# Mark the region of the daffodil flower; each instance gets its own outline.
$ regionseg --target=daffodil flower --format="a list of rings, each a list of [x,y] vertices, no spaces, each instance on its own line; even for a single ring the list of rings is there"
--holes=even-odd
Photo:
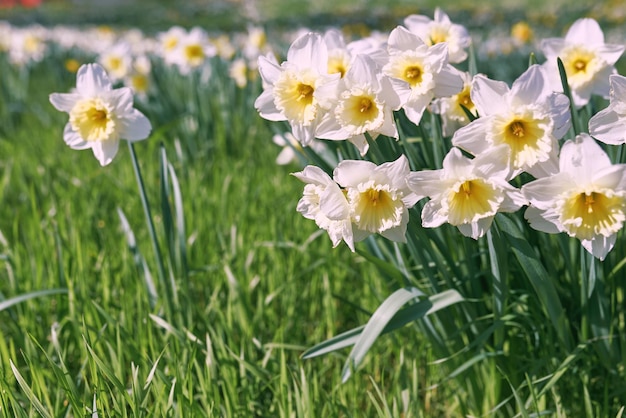
[[[388,78],[380,73],[374,61],[369,57],[362,55],[357,55],[348,71],[343,78],[340,86],[339,93],[334,93],[325,99],[333,110],[327,112],[318,126],[317,135],[320,139],[341,140],[347,140],[353,143],[359,150],[362,156],[366,153],[369,147],[364,134],[368,133],[374,138],[381,134],[391,137],[397,138],[398,134],[392,113],[400,107],[400,99],[394,91]]]
[[[408,209],[415,205],[419,197],[408,188],[406,179],[410,172],[408,161],[403,154],[397,160],[377,165],[369,161],[355,160],[344,160],[336,168],[333,173],[333,178],[344,190],[350,209],[350,217],[353,223],[354,241],[360,241],[372,234],[379,234],[388,239],[397,242],[406,242],[406,230],[409,219]]]
[[[120,140],[136,141],[146,139],[151,130],[151,125],[148,119],[140,112],[133,108],[133,97],[132,90],[126,87],[114,89],[104,69],[99,64],[87,64],[80,67],[77,74],[77,83],[75,91],[71,93],[54,93],[50,95],[50,101],[57,110],[69,113],[69,121],[64,128],[64,142],[73,149],[92,149],[94,155],[102,166],[109,164],[115,156],[118,150]]]
[[[588,103],[591,95],[595,94],[605,97],[609,96],[609,75],[616,72],[614,65],[624,51],[624,45],[606,44],[604,40],[604,35],[598,23],[590,17],[576,20],[566,34],[565,38],[549,38],[542,41],[541,48],[546,58],[544,65],[547,69],[551,84],[555,91],[562,91],[561,83],[557,66],[557,58],[561,58],[568,80],[575,107],[581,107]]]
[[[559,173],[527,183],[522,188],[522,193],[530,202],[530,206],[524,213],[532,228],[543,232],[552,233],[566,232],[569,236],[579,239],[585,249],[601,261],[614,246],[617,232],[623,228],[626,217],[626,165],[622,164],[613,165],[605,152],[588,134],[580,134],[574,140],[567,141],[562,147],[559,162]]]
[[[510,176],[513,177],[523,171],[529,172],[536,177],[541,177],[555,173],[558,169],[558,140],[564,136],[570,126],[569,100],[562,94],[552,92],[544,71],[539,65],[533,65],[516,80],[510,89],[504,82],[491,80],[482,75],[476,75],[473,80],[470,97],[480,117],[455,132],[452,139],[454,145],[476,156],[502,143],[508,147],[504,148],[510,155]]]
[[[456,226],[463,235],[477,239],[485,234],[490,227],[497,212],[514,212],[527,203],[521,193],[507,182],[508,171],[506,162],[501,161],[503,153],[501,149],[506,145],[500,145],[492,150],[484,153],[473,159],[465,157],[458,148],[452,148],[444,159],[442,170],[427,170],[411,173],[407,179],[408,186],[419,197],[429,196],[430,200],[422,209],[422,226],[429,228],[434,228],[446,223]]]
[[[457,24],[451,22],[449,16],[439,8],[436,8],[434,14],[434,20],[424,15],[411,15],[405,18],[404,25],[413,33],[419,36],[427,45],[431,46],[440,43],[446,43],[448,50],[448,58],[450,63],[459,63],[464,61],[467,57],[466,49],[471,45],[471,38],[466,28],[461,25]]]
[[[616,74],[609,77],[610,87],[610,105],[596,114],[589,120],[589,133],[596,139],[604,143],[614,145],[618,145],[626,143],[626,77]]]
[[[388,60],[382,70],[384,74],[390,77],[394,89],[400,98],[402,105],[408,119],[418,125],[426,108],[435,97],[448,97],[460,92],[463,87],[463,82],[456,71],[448,63],[448,52],[446,43],[439,43],[433,46],[429,47],[416,35],[404,27],[398,26],[390,33],[388,43]]]
[[[293,173],[296,178],[306,183],[302,197],[297,205],[297,211],[308,219],[314,220],[319,227],[327,231],[335,248],[343,240],[353,252],[355,251],[350,210],[346,197],[337,184],[331,177],[318,167],[314,166],[306,166],[301,172]]]
[[[317,126],[323,115],[324,111],[319,99],[320,91],[326,88],[334,91],[340,79],[340,73],[328,75],[328,53],[327,48],[320,34],[308,33],[297,39],[289,48],[286,61],[279,65],[271,55],[259,57],[259,68],[264,84],[264,90],[255,102],[255,107],[263,118],[273,121],[287,120],[291,126],[294,137],[306,146],[315,138]]]

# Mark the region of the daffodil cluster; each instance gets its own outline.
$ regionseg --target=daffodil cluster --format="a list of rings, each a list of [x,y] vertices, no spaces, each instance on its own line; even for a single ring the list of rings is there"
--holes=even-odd
[[[625,46],[605,43],[603,33],[595,20],[587,18],[574,22],[564,38],[549,38],[540,43],[546,62],[532,65],[509,85],[481,74],[471,74],[453,67],[466,59],[471,40],[466,29],[452,21],[438,8],[433,19],[419,15],[410,16],[388,34],[348,42],[336,31],[304,34],[291,44],[285,61],[279,63],[273,55],[262,56],[258,62],[264,90],[254,103],[261,116],[272,121],[287,121],[301,147],[324,141],[348,141],[354,145],[364,160],[341,160],[331,175],[317,166],[308,166],[294,175],[307,184],[296,210],[328,232],[335,247],[343,240],[354,251],[355,243],[374,233],[397,242],[405,242],[410,208],[421,209],[421,224],[430,229],[448,222],[464,235],[476,239],[486,234],[498,212],[515,212],[528,205],[525,216],[532,228],[549,233],[563,232],[580,240],[584,248],[600,260],[607,256],[626,220],[626,165],[612,163],[600,142],[615,145],[626,142],[626,79],[616,73],[615,65]],[[426,112],[440,116],[443,136],[452,144],[439,169],[419,167],[412,171],[406,155],[378,165],[369,160],[371,148],[381,136],[397,140],[402,136],[399,121],[420,125]],[[571,116],[590,101],[593,94],[611,100],[607,108],[592,116],[587,127],[574,124]],[[404,140],[401,147],[406,153],[411,144]],[[563,89],[563,81],[569,82],[567,96]]]

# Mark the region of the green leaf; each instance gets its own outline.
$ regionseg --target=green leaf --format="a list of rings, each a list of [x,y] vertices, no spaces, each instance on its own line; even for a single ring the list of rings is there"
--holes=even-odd
[[[0,312],[14,305],[30,299],[55,294],[61,294],[69,292],[64,288],[60,288],[56,289],[50,289],[35,291],[24,294],[8,299],[4,300],[0,302]]]
[[[530,281],[541,304],[548,316],[559,338],[567,350],[570,350],[573,345],[573,339],[568,325],[566,316],[555,286],[551,278],[527,240],[523,236],[517,225],[505,216],[496,216],[496,221],[498,226],[505,236],[510,245],[511,251],[517,260],[520,267]]]
[[[394,297],[399,291],[393,294],[392,304],[396,304],[393,314],[389,316],[390,310],[385,317],[381,319],[382,312],[375,320],[376,312],[367,324],[379,324],[371,325],[366,336],[371,338],[377,330],[376,337],[399,328],[410,322],[417,320],[465,299],[455,290],[449,290],[433,295],[399,311],[399,308],[408,301],[412,300],[419,296],[421,291],[411,288],[413,290],[402,289],[399,295]],[[302,357],[306,359],[315,357],[357,344],[368,325],[364,325],[338,335],[305,351]],[[360,344],[359,352],[364,355],[367,350],[363,351],[366,340]],[[384,302],[378,309],[377,313],[384,305],[390,309],[395,307]],[[405,303],[398,303],[404,298]]]
[[[32,405],[39,413],[42,417],[47,418],[52,418],[53,416],[43,405],[28,385],[10,358],[10,366],[17,381],[19,385],[22,389],[28,398]]]

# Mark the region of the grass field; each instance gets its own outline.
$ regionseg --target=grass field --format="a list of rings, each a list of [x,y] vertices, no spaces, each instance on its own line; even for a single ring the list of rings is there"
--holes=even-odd
[[[493,416],[620,417],[626,404],[624,264],[626,259],[623,230],[605,263],[591,261],[573,237],[537,235],[519,227],[521,217],[497,217],[499,235],[474,241],[447,225],[433,232],[411,222],[410,231],[417,239],[406,246],[371,238],[359,244],[354,254],[343,244],[334,249],[325,232],[295,211],[304,185],[290,174],[302,169],[301,164],[277,165],[272,135],[289,129],[288,124],[264,121],[253,107],[262,87],[258,77],[239,88],[228,75],[228,64],[215,58],[210,63],[210,77],[195,71],[186,77],[158,61],[153,62],[154,90],[134,104],[152,121],[152,136],[131,148],[123,141],[112,164],[101,167],[89,151],[72,151],[62,140],[67,116],[51,107],[49,93],[71,91],[77,77],[65,67],[70,57],[93,63],[93,57],[53,49],[42,62],[19,68],[1,54],[0,200],[0,417],[434,417]],[[378,338],[349,380],[341,382],[348,349],[304,360],[301,353],[316,344],[367,322],[374,311],[396,290],[411,286],[432,295],[453,287],[465,301]],[[353,30],[359,13],[371,9],[369,2],[358,2],[358,13],[350,9],[355,2],[257,2],[269,31],[328,22],[330,15]],[[476,48],[479,70],[509,82],[526,69],[531,43],[506,55]],[[45,23],[95,19],[86,6],[79,15],[62,16],[64,3],[57,2],[33,11],[3,11],[14,23],[36,18]],[[484,15],[502,25],[481,29],[478,20],[463,19],[464,2],[450,15],[476,32],[506,34],[519,19],[518,12]],[[162,24],[179,23],[191,14],[201,22],[207,16],[195,14],[204,4],[191,2],[186,9],[171,11],[163,1]],[[409,2],[398,1],[365,24],[388,24],[413,11]],[[136,153],[157,239],[156,250],[138,187],[132,152]],[[577,16],[577,7],[536,31],[560,36]],[[231,12],[234,3],[224,3],[218,30],[245,29]],[[135,22],[148,32],[161,30],[146,13]],[[587,299],[586,274],[595,268],[594,283]],[[497,253],[501,276],[497,282],[492,261]],[[96,23],[116,23],[117,19],[103,14]],[[531,12],[524,18],[538,25],[542,18]],[[424,129],[435,129],[435,117],[424,122]],[[423,139],[420,148],[438,152]],[[619,35],[620,22],[607,23]]]

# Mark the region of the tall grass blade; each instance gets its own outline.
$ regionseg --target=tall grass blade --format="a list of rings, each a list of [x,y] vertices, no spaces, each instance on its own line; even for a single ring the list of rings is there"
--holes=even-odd
[[[8,299],[4,300],[0,302],[0,312],[12,306],[30,299],[57,294],[63,294],[68,293],[68,290],[63,288],[59,288],[57,289],[50,289],[35,291],[24,294]]]
[[[13,373],[19,385],[22,389],[28,398],[32,405],[38,412],[43,418],[53,418],[53,416],[44,406],[41,402],[36,396],[30,387],[26,382],[15,365],[10,358],[9,362]]]

